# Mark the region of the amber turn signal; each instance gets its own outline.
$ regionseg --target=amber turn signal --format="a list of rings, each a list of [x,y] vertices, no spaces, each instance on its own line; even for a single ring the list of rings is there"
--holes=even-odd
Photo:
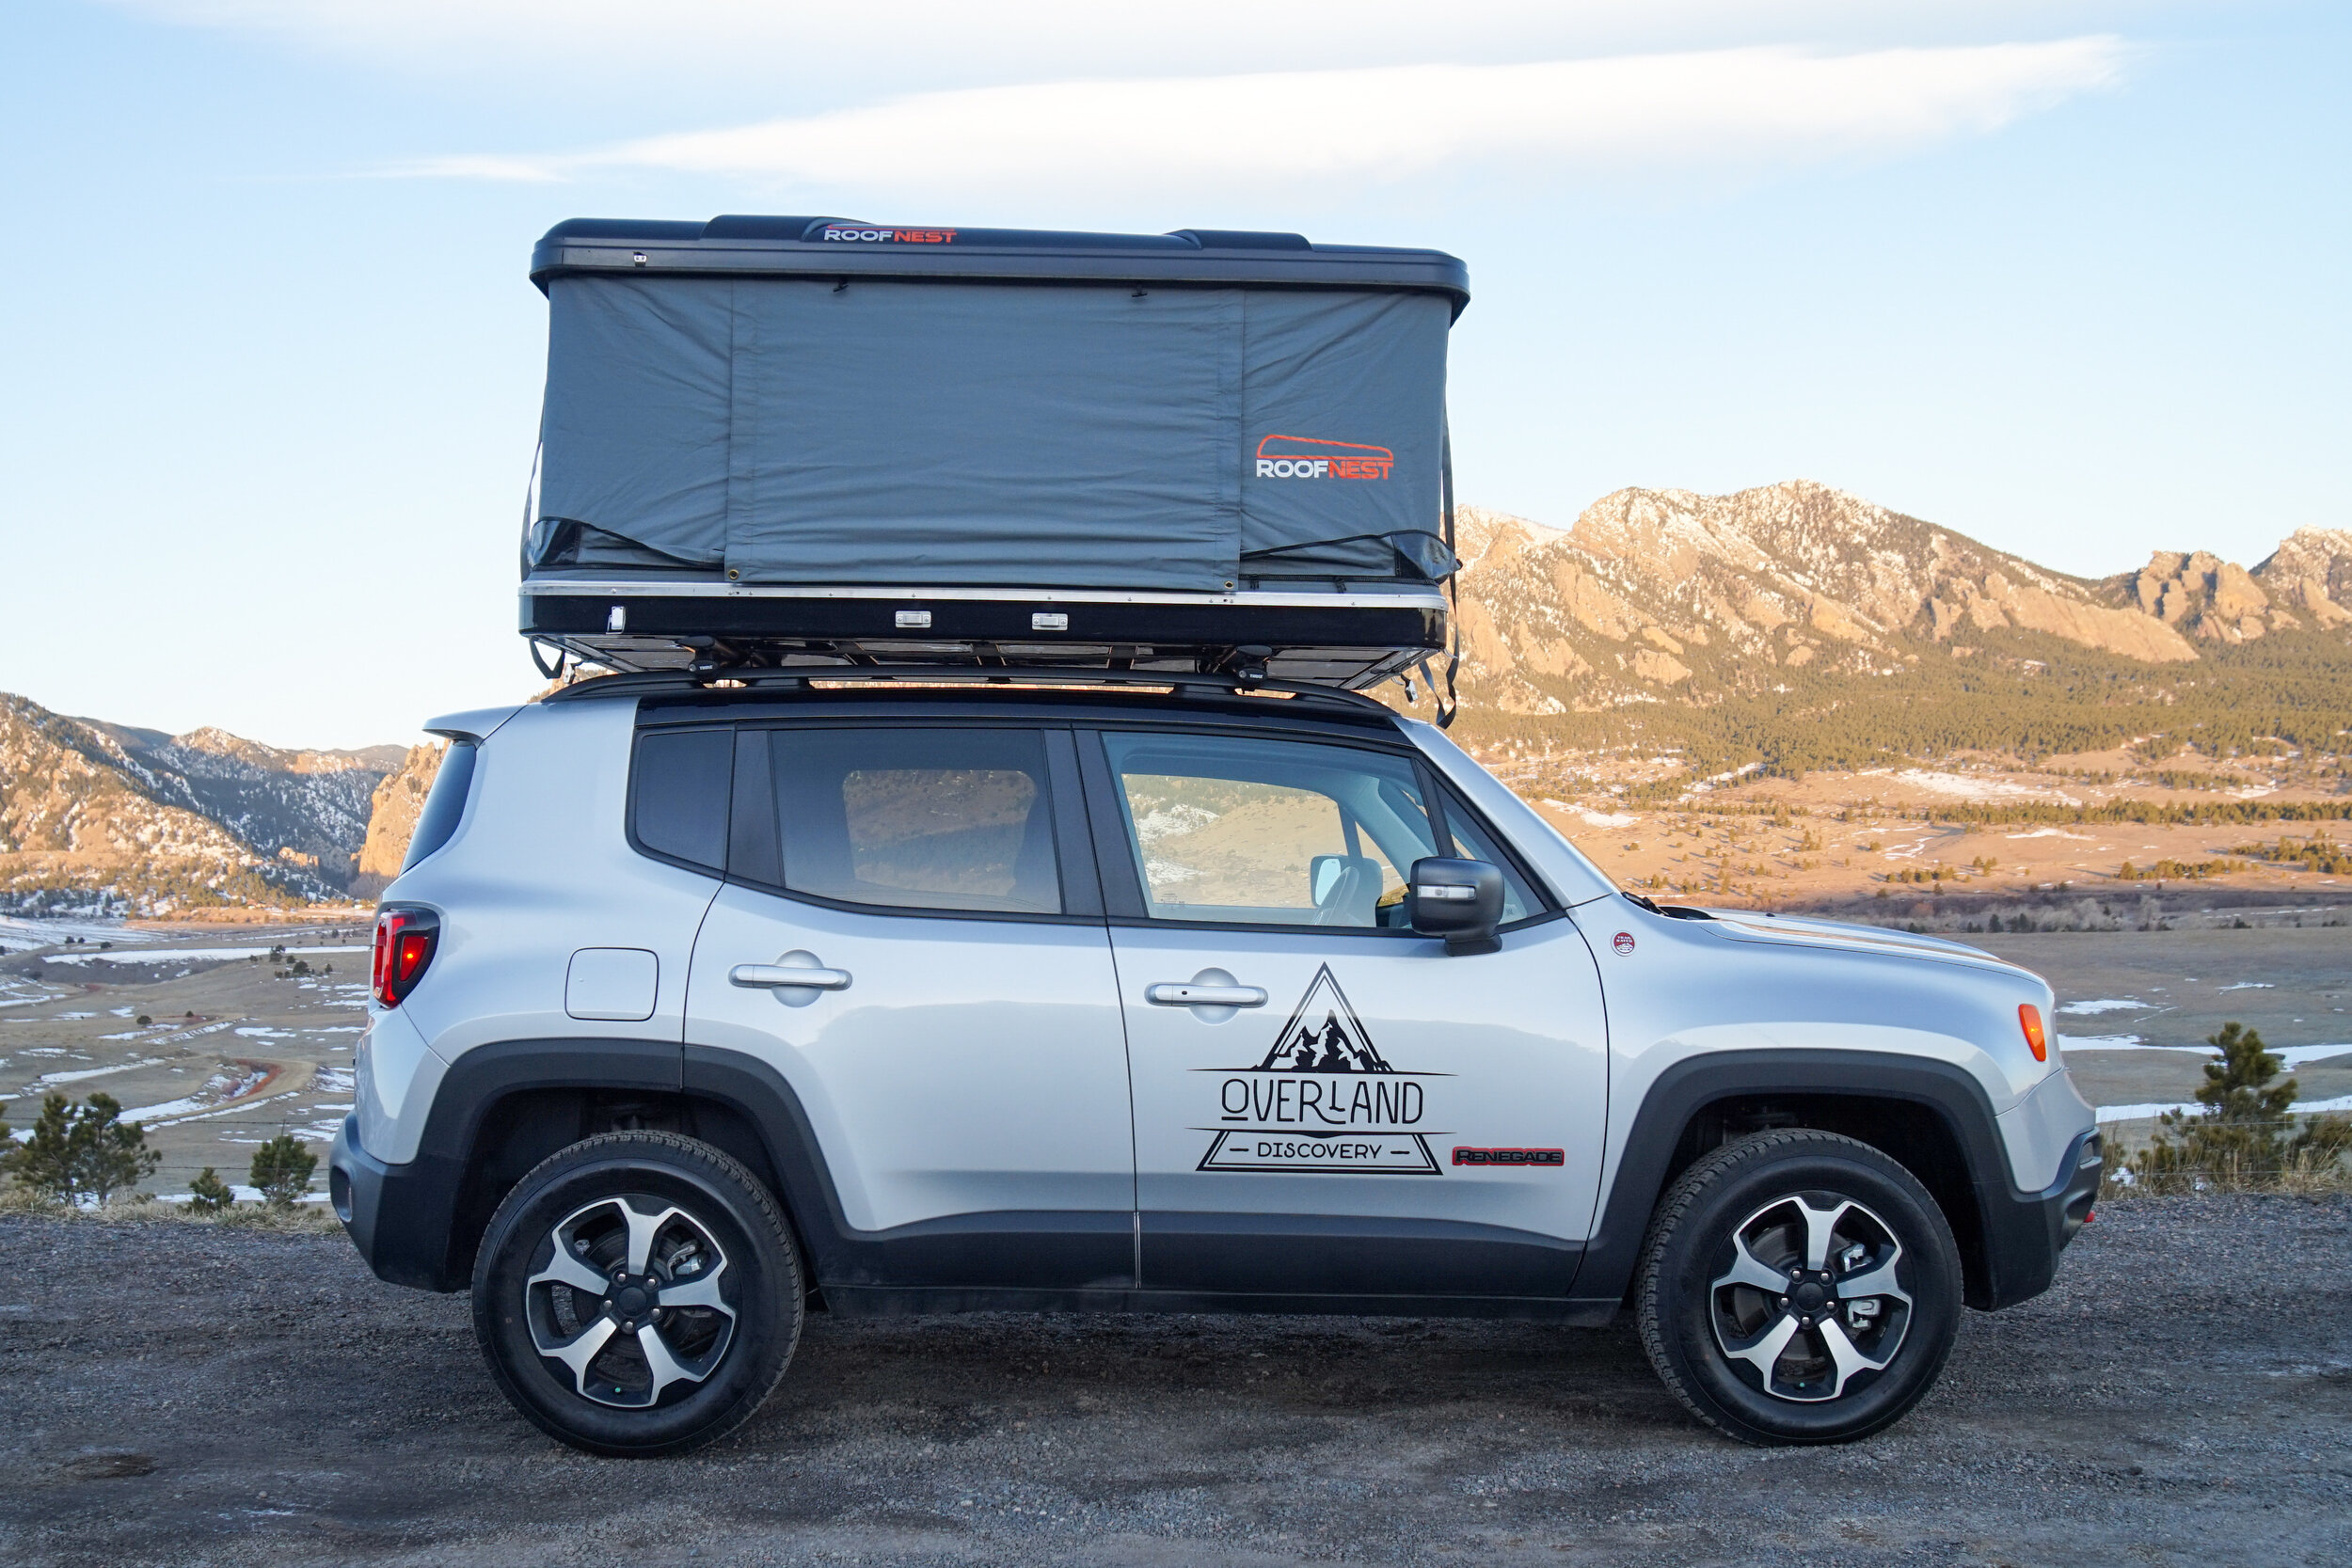
[[[2047,1062],[2047,1043],[2042,1018],[2038,1008],[2033,1004],[2024,1004],[2019,1006],[2018,1014],[2024,1037],[2037,1062]]]

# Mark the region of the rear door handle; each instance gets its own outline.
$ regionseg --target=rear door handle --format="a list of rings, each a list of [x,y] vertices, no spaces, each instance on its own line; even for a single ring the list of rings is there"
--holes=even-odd
[[[1269,995],[1263,989],[1238,985],[1208,985],[1188,983],[1159,983],[1149,986],[1145,992],[1147,1001],[1154,1005],[1172,1006],[1210,1006],[1252,1007],[1264,1006]]]
[[[732,984],[740,987],[757,989],[799,989],[838,990],[849,989],[852,975],[843,970],[821,967],[797,967],[770,964],[741,964],[732,967],[728,976]]]

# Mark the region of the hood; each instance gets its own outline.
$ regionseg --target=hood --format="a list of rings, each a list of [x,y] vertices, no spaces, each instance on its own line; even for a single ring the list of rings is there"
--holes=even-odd
[[[1873,926],[1746,910],[1708,909],[1698,911],[1724,937],[1736,941],[1883,954],[1961,964],[2039,979],[2026,970],[1982,950],[1939,937],[1898,931]]]

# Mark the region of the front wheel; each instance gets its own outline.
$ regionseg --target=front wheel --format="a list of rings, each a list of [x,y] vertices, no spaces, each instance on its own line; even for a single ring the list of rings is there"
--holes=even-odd
[[[1700,1418],[1735,1437],[1760,1445],[1845,1442],[1877,1433],[1902,1416],[1933,1386],[1956,1336],[1963,1285],[1958,1249],[1937,1203],[1911,1173],[1880,1150],[1837,1134],[1792,1129],[1739,1139],[1699,1160],[1668,1192],[1654,1218],[1636,1279],[1635,1315],[1648,1358],[1670,1390]]]
[[[803,1292],[797,1254],[773,1198],[742,1165],[712,1147],[676,1134],[638,1132],[595,1136],[557,1152],[526,1175],[499,1207],[481,1243],[471,1286],[477,1338],[496,1381],[520,1412],[552,1436],[587,1451],[620,1457],[673,1453],[706,1444],[748,1419],[779,1381],[798,1343]]]

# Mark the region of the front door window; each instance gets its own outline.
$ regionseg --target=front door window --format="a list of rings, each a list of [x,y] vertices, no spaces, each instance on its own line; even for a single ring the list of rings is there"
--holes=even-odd
[[[1104,736],[1150,915],[1154,919],[1400,929],[1405,878],[1413,861],[1440,852],[1416,771],[1401,757],[1339,746],[1217,736],[1112,733]]]

